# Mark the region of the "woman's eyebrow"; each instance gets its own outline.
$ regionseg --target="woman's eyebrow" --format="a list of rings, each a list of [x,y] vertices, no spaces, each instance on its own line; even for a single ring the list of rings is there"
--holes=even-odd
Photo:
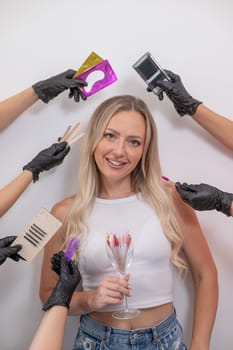
[[[120,135],[120,133],[114,129],[110,128],[107,128],[105,131],[105,132],[110,131],[116,134],[116,135]],[[139,135],[128,135],[128,138],[133,138],[142,139],[144,138]]]
[[[114,129],[110,128],[106,128],[105,132],[108,131],[110,131],[114,133],[119,135],[121,133],[118,132]]]

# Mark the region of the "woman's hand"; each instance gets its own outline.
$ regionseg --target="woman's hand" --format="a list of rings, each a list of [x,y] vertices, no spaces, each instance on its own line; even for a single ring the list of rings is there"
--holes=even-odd
[[[11,246],[11,245],[16,238],[16,236],[8,236],[1,239],[0,240],[0,265],[4,263],[7,258],[10,258],[16,261],[18,261],[20,260],[20,256],[17,254],[20,250],[22,247],[22,246],[18,244],[19,245]]]
[[[232,215],[231,214],[231,207],[233,200],[233,194],[231,193],[224,192],[213,186],[208,185],[203,183],[194,185],[192,184],[188,185],[187,183],[182,183],[176,182],[175,186],[177,191],[185,202],[197,210],[203,211],[204,210],[211,210],[215,209],[223,213],[228,216]]]
[[[106,276],[100,283],[98,288],[91,294],[90,303],[90,309],[94,311],[97,311],[108,305],[112,304],[117,305],[117,304],[121,304],[124,296],[130,296],[130,289],[128,281],[129,281],[129,275],[127,275],[123,280],[119,277]]]

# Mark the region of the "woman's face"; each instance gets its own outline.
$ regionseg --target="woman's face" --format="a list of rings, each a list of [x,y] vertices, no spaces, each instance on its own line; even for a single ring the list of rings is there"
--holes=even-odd
[[[105,130],[104,135],[94,151],[94,157],[98,168],[102,176],[102,180],[105,179],[111,181],[120,181],[124,179],[129,179],[131,173],[135,168],[142,157],[145,140],[146,129],[144,117],[139,113],[135,111],[122,111],[117,113],[112,117]]]

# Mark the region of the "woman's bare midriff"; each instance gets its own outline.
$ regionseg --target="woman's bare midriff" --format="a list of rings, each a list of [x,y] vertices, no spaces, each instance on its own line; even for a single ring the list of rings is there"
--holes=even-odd
[[[112,312],[93,312],[88,315],[95,320],[110,327],[122,329],[126,329],[131,330],[141,328],[148,328],[152,327],[161,322],[169,316],[173,310],[173,303],[168,303],[158,306],[144,309],[140,309],[141,312],[139,316],[133,319],[127,320],[120,320],[112,318]]]

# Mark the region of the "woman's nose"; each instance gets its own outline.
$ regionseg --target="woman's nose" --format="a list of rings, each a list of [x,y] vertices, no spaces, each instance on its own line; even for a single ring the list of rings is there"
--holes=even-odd
[[[123,140],[121,140],[123,141],[119,140],[114,144],[114,148],[113,151],[116,155],[120,156],[118,155],[123,155],[125,152],[125,144]]]

